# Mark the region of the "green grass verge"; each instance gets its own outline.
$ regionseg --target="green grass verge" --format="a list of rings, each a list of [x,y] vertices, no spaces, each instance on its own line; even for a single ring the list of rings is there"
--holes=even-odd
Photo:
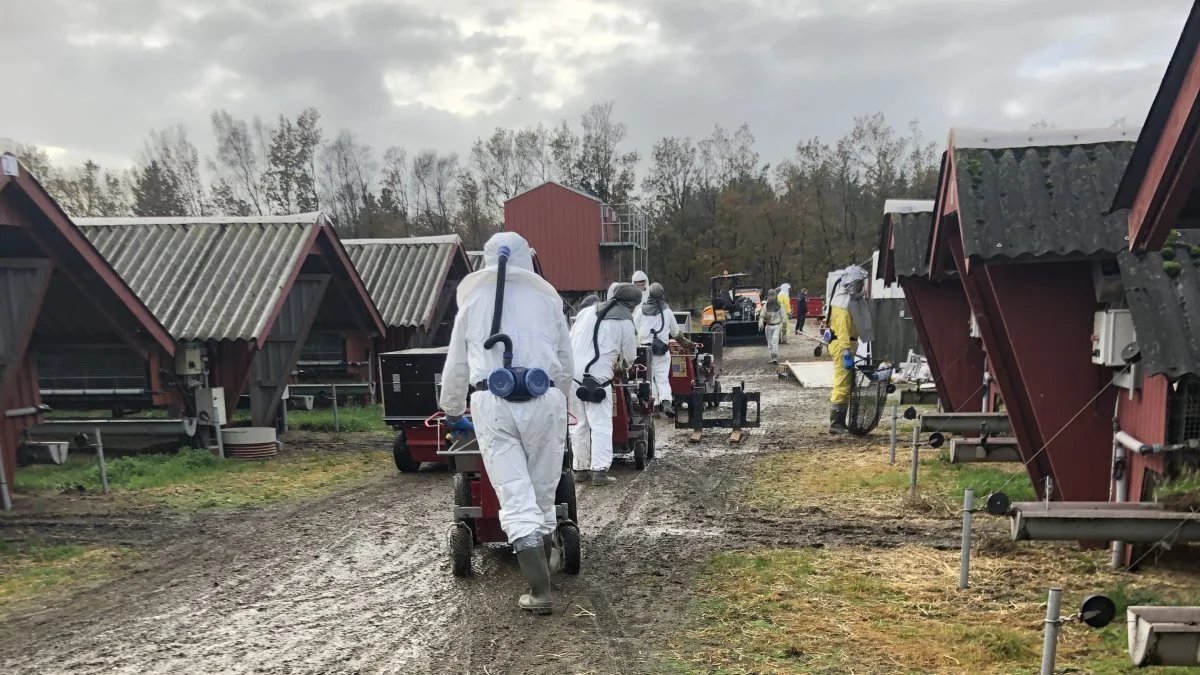
[[[135,554],[127,549],[116,547],[64,544],[49,544],[37,539],[14,541],[0,541],[0,614],[6,613],[16,604],[36,600],[42,600],[71,588],[95,584],[112,576],[121,566],[134,558]]]
[[[261,462],[219,459],[209,451],[187,448],[173,454],[151,454],[114,458],[106,462],[110,490],[116,500],[134,506],[158,506],[187,509],[208,508],[230,508],[295,500],[319,495],[340,486],[392,471],[389,453],[382,451],[352,452],[318,452],[289,455]],[[42,465],[24,468],[15,475],[16,491],[41,494],[67,492],[97,494],[102,491],[98,464],[91,458],[73,457],[63,466]]]
[[[364,432],[387,431],[391,429],[382,421],[382,406],[339,406],[336,426],[332,407],[312,410],[288,410],[288,423],[290,429],[308,431],[334,432],[337,425],[342,432]],[[234,423],[245,423],[250,421],[250,410],[238,410],[234,416]]]
[[[1200,601],[1200,592],[1187,573],[1153,570],[1131,578],[1106,569],[1104,552],[1086,553],[1055,547],[1030,548],[1003,557],[981,556],[973,562],[972,587],[964,592],[957,589],[957,552],[911,547],[884,550],[853,547],[821,550],[781,550],[713,555],[697,580],[687,632],[661,657],[659,672],[688,673],[1034,673],[1040,658],[1045,588],[1063,584],[1067,613],[1088,593],[1103,592],[1115,600],[1122,618],[1127,604],[1193,604]],[[1124,622],[1120,620],[1099,632],[1074,622],[1064,627],[1060,642],[1058,664],[1060,671],[1105,675],[1171,672],[1165,669],[1134,669],[1127,660]]]

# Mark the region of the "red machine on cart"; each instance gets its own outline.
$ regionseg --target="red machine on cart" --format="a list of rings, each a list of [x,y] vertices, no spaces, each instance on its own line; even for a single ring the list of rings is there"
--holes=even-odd
[[[453,475],[454,516],[448,532],[448,550],[454,576],[465,577],[472,573],[471,559],[476,544],[504,543],[508,540],[500,525],[498,498],[487,475],[476,438],[472,435],[453,439],[443,425],[444,413],[439,411],[422,422],[438,440],[437,456],[447,463]],[[577,522],[576,492],[572,468],[572,453],[568,436],[561,474],[555,497],[558,524],[555,534],[555,545],[562,551],[563,569],[569,574],[579,574],[581,558],[581,537]],[[569,415],[569,425],[575,425],[574,417]]]
[[[655,454],[655,434],[653,412],[655,402],[652,398],[646,358],[646,348],[639,347],[637,360],[631,367],[626,380],[614,376],[613,383],[614,400],[613,411],[613,455],[632,455],[635,468],[642,471]]]
[[[394,462],[399,472],[417,472],[422,463],[445,463],[445,459],[437,455],[444,442],[435,429],[424,423],[430,416],[438,411],[441,388],[441,375],[448,351],[447,347],[409,349],[379,354],[380,383],[384,422],[396,430],[393,451]]]
[[[721,389],[719,378],[723,362],[723,332],[712,332],[690,333],[686,336],[696,345],[690,349],[684,349],[675,339],[669,342],[671,353],[670,381],[673,403],[677,406],[682,403],[686,405],[692,394],[693,386],[698,384],[703,387],[706,393],[720,393]]]

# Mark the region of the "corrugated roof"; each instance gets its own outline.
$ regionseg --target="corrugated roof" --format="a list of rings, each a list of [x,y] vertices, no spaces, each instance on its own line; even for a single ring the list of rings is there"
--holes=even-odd
[[[986,260],[1086,255],[1117,252],[1126,249],[1126,212],[1108,213],[1114,193],[1132,154],[1136,130],[1114,128],[1101,130],[1033,132],[1007,132],[953,131],[951,135],[958,201],[959,222],[965,254]]]
[[[1164,268],[1164,258],[1161,252],[1139,254],[1123,252],[1118,255],[1126,301],[1129,307],[1142,357],[1141,365],[1146,375],[1162,374],[1174,380],[1187,374],[1200,375],[1200,267],[1200,258],[1194,258],[1184,246],[1174,247],[1174,260],[1179,266],[1179,273],[1173,279]]]
[[[176,340],[249,340],[261,337],[280,297],[316,233],[320,213],[258,218],[76,218],[75,223]]]
[[[370,239],[346,240],[342,242],[382,316],[388,327],[427,327],[433,319],[439,297],[456,255],[462,250],[461,241],[457,234],[403,239]]]
[[[891,223],[893,244],[892,263],[897,278],[926,276],[928,272],[927,263],[932,225],[932,210],[921,212],[895,213],[888,215]]]

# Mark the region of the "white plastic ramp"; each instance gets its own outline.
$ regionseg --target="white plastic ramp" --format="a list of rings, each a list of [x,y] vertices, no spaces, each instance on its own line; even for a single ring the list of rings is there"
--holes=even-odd
[[[812,388],[833,388],[833,364],[829,361],[809,361],[807,362],[785,362],[785,366],[791,374],[802,386]]]

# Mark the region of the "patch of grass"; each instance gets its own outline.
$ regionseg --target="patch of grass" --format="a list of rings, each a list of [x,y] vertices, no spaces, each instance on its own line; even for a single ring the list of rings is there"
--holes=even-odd
[[[107,579],[122,565],[135,557],[131,551],[118,547],[48,544],[36,539],[0,542],[0,615],[16,603],[39,599],[60,593],[68,588],[93,584]]]
[[[908,502],[911,459],[898,452],[896,465],[889,465],[887,446],[781,453],[762,456],[756,459],[752,480],[744,497],[749,504],[767,508],[799,510],[816,508],[846,516],[857,516],[887,513],[894,517],[902,504]],[[1034,491],[1025,471],[1019,464],[950,464],[945,456],[919,459],[917,488],[919,497],[926,510],[947,514],[961,508],[963,491],[968,487],[974,488],[978,504],[989,493],[1002,490],[1014,501],[1028,501],[1034,499]]]
[[[173,454],[150,454],[116,458],[107,462],[110,491],[117,500],[133,506],[159,506],[184,509],[227,508],[282,502],[316,496],[342,485],[385,473],[390,469],[390,454],[380,451],[358,452],[319,452],[289,455],[261,462],[219,459],[209,451],[188,448]],[[32,466],[17,472],[14,485],[18,491],[35,493],[78,492],[96,495],[102,491],[98,465],[92,458],[72,458],[63,466]]]
[[[389,427],[382,421],[382,406],[356,406],[346,405],[338,407],[338,422],[342,432],[363,432],[388,431]],[[311,410],[288,410],[288,423],[290,429],[308,431],[335,432],[334,410],[330,407]],[[234,423],[248,423],[251,419],[249,410],[237,410],[234,416]]]
[[[358,432],[388,431],[390,428],[383,422],[381,406],[338,406],[338,420],[341,431]],[[310,431],[334,431],[335,426],[332,408],[324,408],[308,411],[289,411],[288,420],[290,428]]]
[[[1064,612],[1070,613],[1084,596],[1099,591],[1114,597],[1123,613],[1125,604],[1151,601],[1189,604],[1200,601],[1200,593],[1188,573],[1158,569],[1132,577],[1107,570],[1103,552],[1081,553],[1065,547],[1026,548],[1003,558],[980,558],[973,562],[971,589],[957,590],[958,554],[911,547],[884,550],[860,548],[766,551],[714,555],[696,582],[697,593],[687,631],[663,656],[664,672],[781,673],[1027,673],[1036,670],[1040,657],[1046,588],[1061,584],[1066,592]],[[1064,672],[1133,673],[1125,651],[1123,621],[1099,632],[1074,622],[1063,626],[1057,666]]]
[[[1193,470],[1184,473],[1169,481],[1158,486],[1156,490],[1156,498],[1171,508],[1193,511],[1200,511],[1200,471]]]

